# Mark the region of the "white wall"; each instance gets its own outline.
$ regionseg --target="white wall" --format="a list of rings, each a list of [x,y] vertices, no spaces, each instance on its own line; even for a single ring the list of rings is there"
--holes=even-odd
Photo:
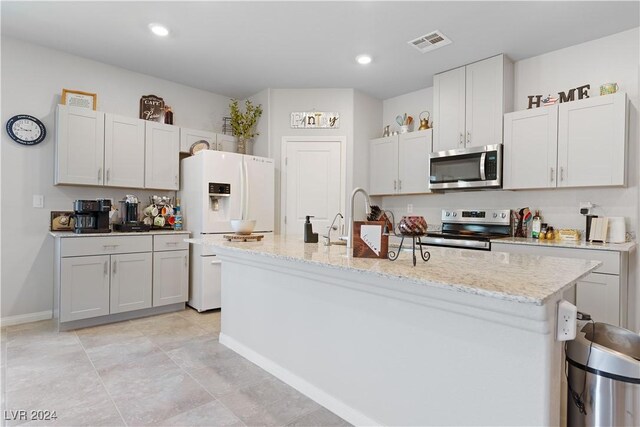
[[[282,138],[290,136],[345,136],[347,143],[347,159],[353,159],[353,129],[354,125],[353,100],[353,89],[271,89],[269,123],[270,131],[269,156],[275,160],[276,176],[276,196],[275,205],[276,233],[280,233],[281,209],[281,197],[280,193],[281,181],[281,174]],[[292,129],[290,125],[290,113],[297,111],[328,111],[340,113],[340,129]],[[347,166],[346,189],[353,188],[353,168]]]
[[[579,201],[590,201],[598,205],[593,213],[601,215],[626,217],[628,230],[638,234],[639,180],[638,172],[639,110],[640,102],[638,90],[639,72],[639,28],[631,30],[520,61],[515,63],[515,110],[527,109],[527,95],[555,93],[586,84],[591,84],[590,96],[599,96],[599,85],[608,82],[618,82],[621,91],[627,92],[630,101],[628,167],[628,186],[624,188],[559,189],[530,191],[479,191],[413,196],[384,197],[381,202],[385,208],[393,210],[397,217],[407,213],[407,203],[414,204],[414,214],[423,215],[429,224],[440,224],[440,211],[445,208],[519,208],[527,206],[533,209],[540,209],[545,221],[554,226],[584,229],[584,218],[579,212]],[[400,110],[411,108],[421,91],[384,101],[386,120]],[[631,285],[630,301],[635,301],[635,307],[640,307],[640,294],[634,281]],[[640,316],[635,315],[636,330],[640,330]],[[630,325],[634,324],[632,316]],[[389,104],[394,111],[390,111]]]
[[[384,100],[383,103],[383,126],[380,127],[377,137],[382,136],[384,126],[389,125],[391,131],[399,131],[399,126],[395,120],[396,116],[406,114],[414,118],[414,125],[413,130],[417,130],[419,126],[419,117],[421,112],[426,110],[433,114],[433,87],[429,87],[417,91]],[[431,118],[429,122],[431,126]]]
[[[1,229],[2,297],[1,312],[2,318],[50,311],[52,307],[53,283],[53,240],[48,234],[50,210],[71,210],[73,200],[81,198],[109,197],[118,200],[128,193],[136,194],[144,200],[152,193],[148,191],[117,189],[102,189],[98,187],[53,186],[53,154],[55,127],[54,121],[55,107],[60,101],[60,95],[63,88],[82,90],[97,93],[99,110],[137,118],[141,95],[154,94],[163,97],[173,108],[176,125],[220,132],[223,118],[228,112],[229,99],[222,96],[34,45],[3,36],[1,43],[2,124],[15,114],[28,114],[41,118],[47,129],[47,139],[37,146],[25,147],[12,142],[3,130],[1,143],[2,157],[1,162],[2,204],[4,211]],[[44,195],[45,209],[32,208],[33,194]]]

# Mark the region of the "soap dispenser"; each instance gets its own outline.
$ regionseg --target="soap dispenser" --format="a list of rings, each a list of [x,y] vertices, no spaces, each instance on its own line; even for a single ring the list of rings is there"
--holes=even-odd
[[[314,216],[306,216],[306,220],[304,224],[304,242],[307,243],[317,243],[318,241],[318,233],[314,233],[313,231],[312,224],[309,219],[313,217]]]

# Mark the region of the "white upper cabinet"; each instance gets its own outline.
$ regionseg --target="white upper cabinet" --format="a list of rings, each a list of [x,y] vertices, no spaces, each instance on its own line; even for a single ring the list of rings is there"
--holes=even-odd
[[[476,146],[482,146],[502,143],[503,115],[513,109],[513,63],[502,54],[439,74],[434,77],[434,115],[433,152]]]
[[[180,128],[180,152],[185,153],[189,153],[192,145],[197,142],[203,140],[209,143],[210,149],[217,150],[217,141],[215,132],[210,132],[204,131],[185,128]]]
[[[145,125],[145,188],[154,189],[178,190],[179,186],[179,158],[180,140],[179,127],[147,121]]]
[[[398,135],[375,139],[370,141],[370,190],[371,195],[394,194],[397,192],[398,182]]]
[[[460,148],[464,148],[465,136],[465,105],[466,101],[465,88],[465,67],[461,67],[434,76],[434,112],[433,151],[442,151]]]
[[[432,141],[432,129],[402,134],[399,137],[398,164],[398,194],[423,193],[430,192],[429,187],[429,160],[428,156],[431,151]]]
[[[107,113],[105,117],[105,127],[104,131],[105,139],[105,154],[104,165],[105,173],[104,182],[105,186],[140,188],[144,188],[145,148],[145,124],[143,120],[130,118]]]
[[[59,105],[57,109],[57,122],[55,152],[55,184],[103,185],[104,177],[103,163],[104,159],[104,113],[82,108]]]
[[[465,66],[466,70],[465,140],[466,146],[482,146],[502,143],[503,116],[506,111],[511,111],[512,107],[507,110],[505,106],[505,59],[503,54]],[[508,91],[510,97],[511,91]]]
[[[508,189],[527,189],[556,187],[557,161],[557,154],[558,106],[553,106],[545,107],[509,113],[504,116],[504,141],[503,188]]]
[[[625,92],[611,95],[601,96],[506,114],[504,118],[504,189],[516,189],[567,187],[625,186],[627,117],[627,100]]]
[[[379,195],[429,193],[429,168],[428,155],[431,151],[432,145],[432,129],[396,135],[370,140],[370,195]]]
[[[594,186],[625,186],[625,172],[627,101],[625,92],[602,96],[571,102],[559,104],[558,135],[558,157],[559,175],[558,186],[567,187]]]

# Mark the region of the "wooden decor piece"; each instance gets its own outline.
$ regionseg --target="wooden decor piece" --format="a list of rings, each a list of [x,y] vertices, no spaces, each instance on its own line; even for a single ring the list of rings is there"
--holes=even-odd
[[[388,235],[383,234],[385,221],[355,221],[353,227],[353,257],[386,259],[388,254]]]
[[[140,102],[140,119],[162,123],[164,123],[165,105],[163,98],[153,95],[147,95],[141,97]]]
[[[82,91],[66,89],[63,88],[62,93],[61,100],[61,104],[71,106],[84,108],[91,109],[95,111],[97,106],[97,94]]]
[[[224,236],[222,237],[228,241],[238,242],[261,241],[264,237],[264,235],[260,234],[241,235],[239,234],[230,234],[226,235],[222,235]]]

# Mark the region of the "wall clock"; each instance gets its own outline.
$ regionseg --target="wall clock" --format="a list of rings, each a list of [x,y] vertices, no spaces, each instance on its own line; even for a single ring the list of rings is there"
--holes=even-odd
[[[44,140],[46,136],[46,129],[43,123],[38,119],[32,116],[22,114],[11,117],[7,122],[6,127],[8,135],[15,141],[24,145],[34,145],[38,144]]]

